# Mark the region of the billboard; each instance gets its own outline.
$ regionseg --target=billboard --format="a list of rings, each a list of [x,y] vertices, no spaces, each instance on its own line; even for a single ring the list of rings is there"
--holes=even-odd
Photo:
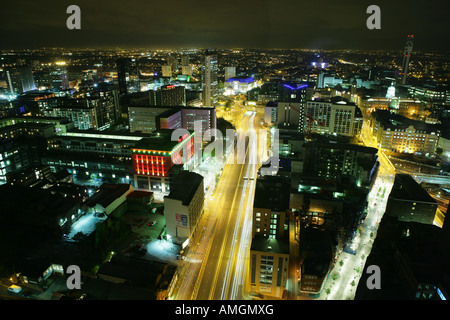
[[[188,219],[187,215],[177,213],[176,216],[176,223],[177,227],[188,228]]]

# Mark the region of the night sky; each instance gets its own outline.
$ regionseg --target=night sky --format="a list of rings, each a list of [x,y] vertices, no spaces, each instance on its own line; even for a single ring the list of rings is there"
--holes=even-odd
[[[231,48],[299,48],[322,49],[372,49],[403,50],[406,34],[415,34],[414,50],[448,52],[450,47],[449,30],[450,1],[446,0],[399,0],[362,0],[342,1],[320,0],[247,0],[168,0],[111,0],[107,1],[87,0],[16,0],[3,2],[0,17],[0,49],[10,49],[47,47],[144,48],[183,48],[190,47]],[[76,3],[81,9],[81,30],[68,30],[66,26],[66,7]],[[369,30],[366,26],[366,9],[371,3],[381,7],[381,30]]]

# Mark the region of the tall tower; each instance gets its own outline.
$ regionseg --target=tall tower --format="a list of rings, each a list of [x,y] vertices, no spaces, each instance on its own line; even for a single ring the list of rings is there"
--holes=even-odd
[[[407,75],[408,71],[411,54],[413,47],[414,34],[413,36],[412,34],[407,36],[403,57],[402,72],[402,84],[406,84]]]
[[[203,72],[202,87],[203,85],[203,107],[212,107],[217,103],[218,99],[218,59],[217,55],[207,53],[204,57]]]
[[[120,94],[126,94],[132,92],[136,92],[140,91],[139,76],[139,71],[137,63],[135,59],[125,58],[120,58],[116,60],[116,62],[118,79],[118,83]]]

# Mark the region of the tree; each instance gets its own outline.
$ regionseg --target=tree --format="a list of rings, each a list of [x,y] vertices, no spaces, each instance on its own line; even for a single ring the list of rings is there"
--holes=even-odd
[[[437,147],[435,151],[436,154],[440,156],[442,155],[444,150],[440,147]]]

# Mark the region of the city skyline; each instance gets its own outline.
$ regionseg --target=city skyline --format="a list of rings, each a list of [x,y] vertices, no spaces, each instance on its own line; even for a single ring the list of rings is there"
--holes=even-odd
[[[355,3],[252,0],[215,3],[204,0],[162,2],[153,0],[142,2],[44,1],[17,0],[0,13],[1,46],[0,63],[0,300],[143,300],[171,319],[176,315],[274,315],[278,319],[314,300],[449,300],[450,294],[450,221],[445,221],[450,205],[450,114],[448,1],[359,1]],[[156,300],[173,302],[152,305]],[[335,316],[340,311],[328,308]]]
[[[227,48],[288,48],[330,50],[338,49],[373,50],[402,50],[405,34],[415,34],[415,51],[427,50],[444,52],[449,50],[449,42],[445,41],[447,26],[446,12],[449,5],[444,1],[432,1],[425,4],[416,0],[396,2],[380,1],[376,4],[381,8],[381,30],[369,30],[366,26],[366,21],[369,16],[366,11],[370,1],[360,1],[355,4],[345,4],[326,1],[319,4],[289,1],[275,4],[268,1],[213,3],[207,1],[181,2],[170,6],[159,2],[138,3],[133,0],[126,5],[81,1],[75,3],[81,8],[81,30],[69,30],[66,26],[68,1],[53,3],[48,0],[37,3],[21,0],[10,4],[7,11],[2,13],[3,47],[13,49],[47,47],[138,48],[178,48],[182,47]]]

